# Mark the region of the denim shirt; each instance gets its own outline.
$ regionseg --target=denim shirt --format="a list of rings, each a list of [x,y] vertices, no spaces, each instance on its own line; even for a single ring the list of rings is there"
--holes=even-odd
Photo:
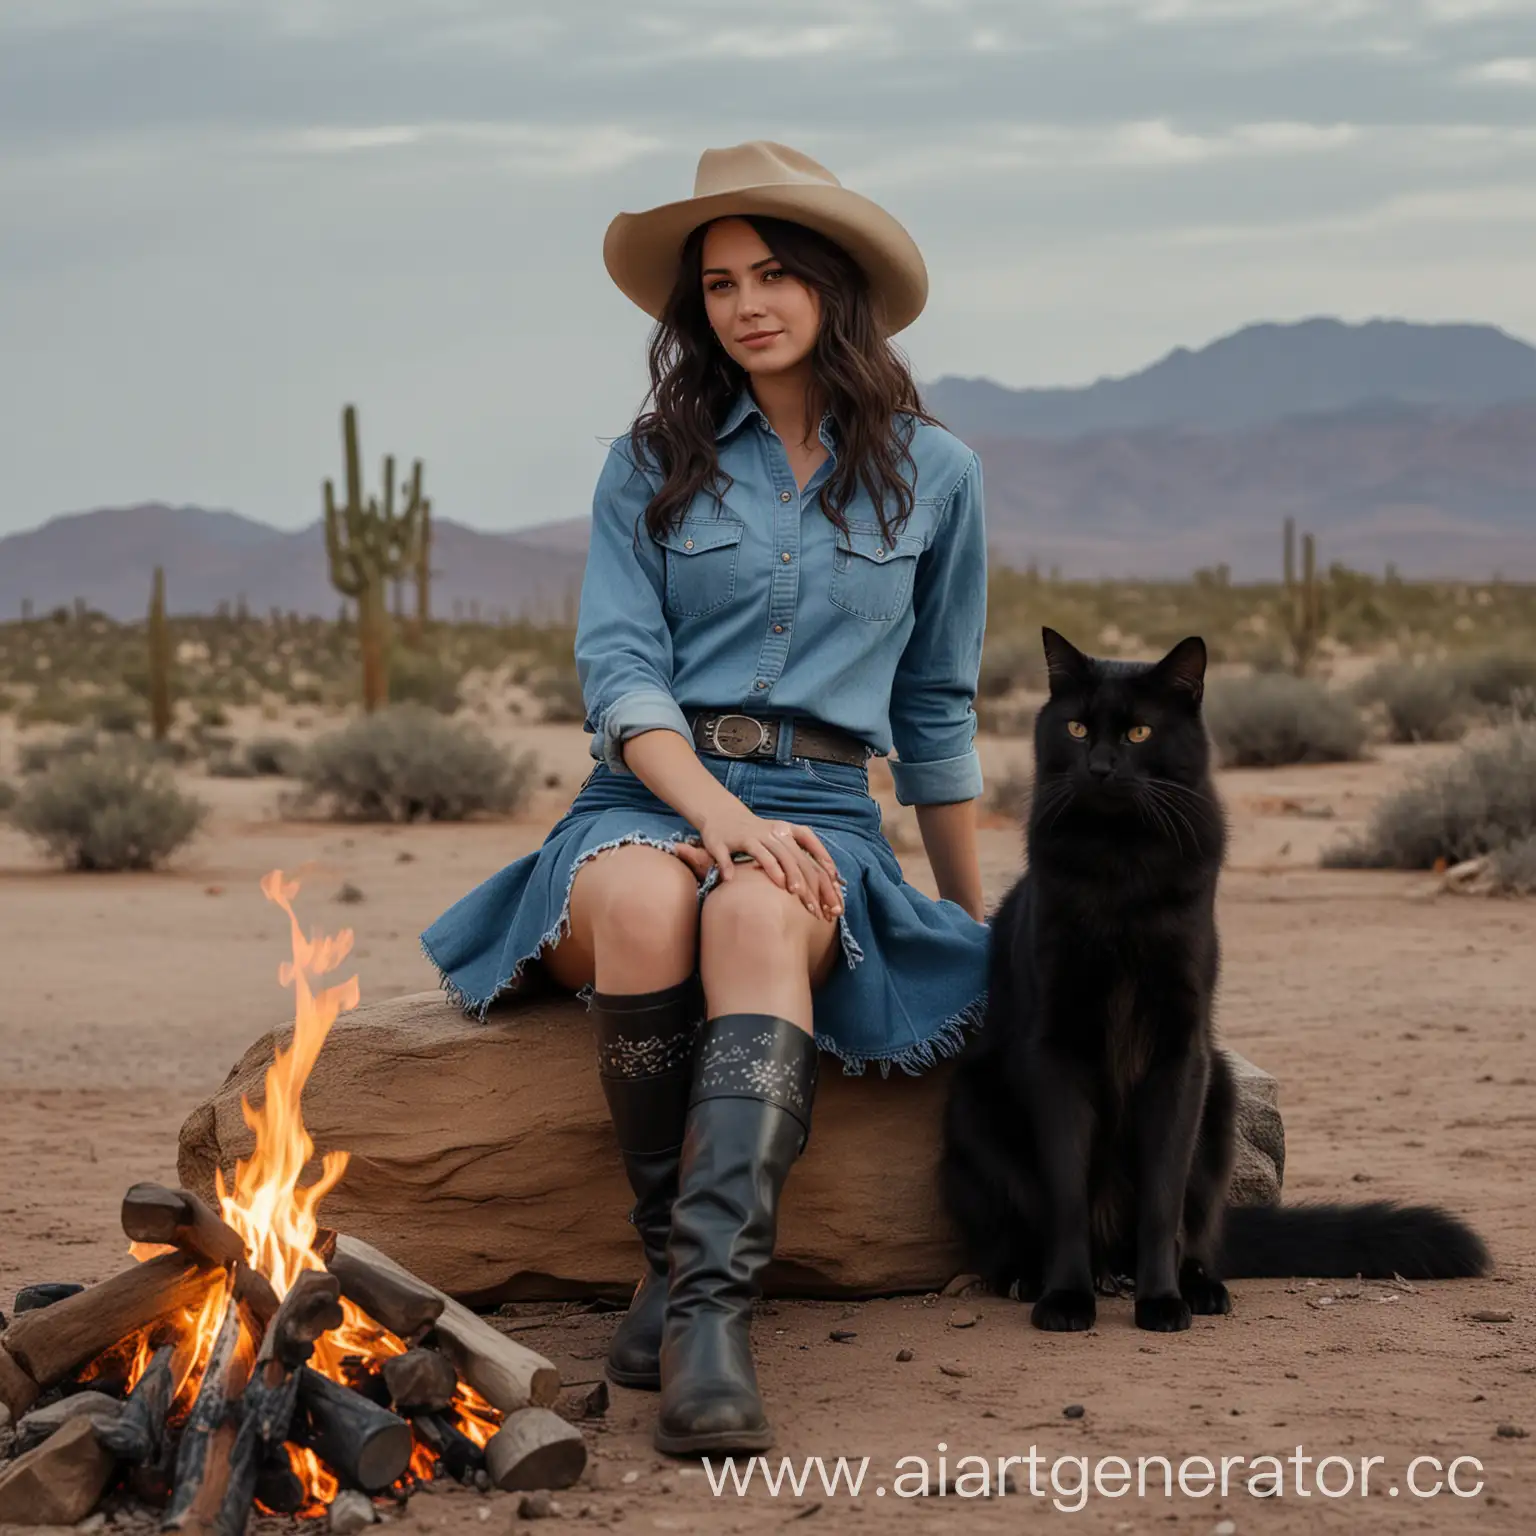
[[[872,501],[863,487],[845,509],[846,540],[820,509],[818,491],[835,467],[836,442],[830,417],[823,417],[819,436],[830,453],[801,493],[782,442],[745,387],[716,434],[719,463],[734,482],[719,502],[708,489],[698,494],[675,529],[654,540],[641,520],[660,479],[653,465],[637,466],[628,433],[614,441],[597,484],[575,645],[593,756],[623,773],[622,744],[649,729],[673,729],[692,742],[687,716],[702,710],[819,719],[864,741],[877,755],[900,754],[891,766],[898,801],[910,805],[965,801],[982,791],[973,709],[985,625],[986,553],[980,461],[971,450],[941,427],[918,423],[909,447],[916,469],[913,515],[893,542],[882,537]],[[780,757],[793,756],[792,727],[781,744]]]

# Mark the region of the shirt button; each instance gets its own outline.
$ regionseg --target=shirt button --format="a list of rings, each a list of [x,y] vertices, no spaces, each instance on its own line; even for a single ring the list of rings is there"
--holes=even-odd
[[[784,626],[781,624],[776,624],[772,627],[775,634],[779,634],[783,633]]]
[[[762,680],[757,680],[755,684],[756,689],[761,690],[766,687],[766,683]]]
[[[791,562],[792,558],[791,553],[786,551],[781,554],[781,561],[786,564]]]
[[[684,548],[690,550],[694,547],[694,541],[690,539],[684,541]]]
[[[781,502],[786,503],[790,502],[793,499],[791,493],[787,491],[782,491],[780,497]]]

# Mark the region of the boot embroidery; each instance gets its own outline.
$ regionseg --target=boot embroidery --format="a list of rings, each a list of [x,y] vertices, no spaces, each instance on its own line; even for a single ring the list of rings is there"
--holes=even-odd
[[[693,1053],[694,1031],[689,1028],[666,1036],[654,1034],[640,1039],[610,1038],[599,1041],[599,1070],[604,1077],[635,1079],[676,1072],[688,1064]]]

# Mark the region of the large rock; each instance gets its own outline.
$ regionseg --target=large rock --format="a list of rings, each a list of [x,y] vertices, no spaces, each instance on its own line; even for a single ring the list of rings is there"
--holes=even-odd
[[[433,992],[367,1005],[337,1020],[302,1099],[306,1123],[319,1153],[340,1148],[352,1154],[345,1176],[323,1203],[322,1220],[373,1243],[434,1285],[468,1302],[628,1294],[638,1273],[639,1247],[626,1218],[631,1201],[596,1073],[594,1046],[583,1006],[565,998],[519,1004],[477,1025]],[[873,1294],[941,1288],[962,1267],[937,1200],[935,1172],[942,1104],[949,1075],[943,1064],[919,1077],[844,1076],[834,1058],[823,1057],[812,1136],[786,1187],[769,1295]],[[179,1169],[184,1185],[211,1195],[216,1167],[229,1179],[254,1142],[241,1113],[241,1095],[261,1102],[266,1068],[289,1029],[258,1039],[214,1096],[191,1114],[181,1131]],[[1265,1204],[1279,1199],[1285,1145],[1273,1078],[1233,1055],[1243,1104],[1236,1200]]]

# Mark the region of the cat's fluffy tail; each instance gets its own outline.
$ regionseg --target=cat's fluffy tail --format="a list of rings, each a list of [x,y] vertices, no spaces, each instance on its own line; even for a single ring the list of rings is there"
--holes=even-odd
[[[1352,1277],[1423,1279],[1474,1277],[1487,1273],[1492,1261],[1482,1238],[1461,1220],[1435,1207],[1373,1202],[1353,1205],[1305,1204],[1293,1207],[1235,1207],[1227,1211],[1218,1273],[1229,1278]]]

